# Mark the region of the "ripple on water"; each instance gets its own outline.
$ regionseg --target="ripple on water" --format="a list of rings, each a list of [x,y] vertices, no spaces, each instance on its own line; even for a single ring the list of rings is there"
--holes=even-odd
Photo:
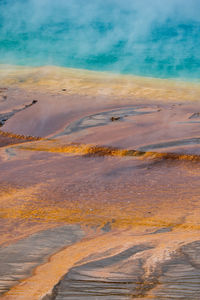
[[[123,299],[134,299],[138,298],[147,299],[185,299],[198,300],[200,293],[200,240],[183,246],[177,249],[170,259],[163,261],[156,265],[156,269],[149,275],[145,274],[145,269],[146,253],[154,247],[147,245],[142,245],[134,246],[116,255],[86,263],[71,269],[53,289],[53,299],[57,300],[82,299],[110,299],[114,300]],[[142,254],[137,257],[138,253]]]
[[[78,225],[67,225],[61,227],[50,229],[36,233],[28,237],[6,247],[0,248],[0,295],[6,292],[13,286],[19,283],[19,279],[20,280],[30,275],[32,270],[46,260],[49,256],[58,251],[62,248],[71,244],[75,242],[85,235]]]

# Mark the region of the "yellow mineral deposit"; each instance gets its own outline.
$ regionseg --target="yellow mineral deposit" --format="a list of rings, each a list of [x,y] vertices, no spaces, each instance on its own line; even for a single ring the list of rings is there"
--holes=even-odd
[[[195,101],[199,100],[200,87],[198,82],[186,82],[175,80],[160,79],[140,77],[129,75],[120,75],[113,73],[99,72],[76,69],[72,69],[53,66],[37,67],[27,67],[19,66],[1,65],[0,74],[1,85],[8,86],[13,86],[36,89],[64,94],[87,95],[97,96],[99,95],[110,96],[118,98],[125,97],[132,97],[146,100],[157,100],[162,101],[166,100],[171,101],[186,101],[191,100]]]

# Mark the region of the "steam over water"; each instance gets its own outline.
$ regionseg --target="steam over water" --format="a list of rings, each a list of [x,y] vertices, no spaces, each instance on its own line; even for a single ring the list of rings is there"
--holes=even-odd
[[[111,0],[61,0],[57,1],[49,0],[0,0],[0,63],[7,64],[34,65],[54,65],[77,68],[135,74],[136,75],[166,78],[183,78],[189,80],[200,78],[200,0]]]

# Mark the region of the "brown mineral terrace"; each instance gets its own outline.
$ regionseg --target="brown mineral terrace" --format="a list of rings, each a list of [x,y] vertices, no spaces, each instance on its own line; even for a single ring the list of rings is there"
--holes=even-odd
[[[0,66],[0,115],[3,121],[0,132],[0,225],[1,230],[0,265],[0,289],[1,299],[23,300],[108,299],[199,299],[200,291],[200,237],[200,188],[199,184],[200,174],[200,87],[198,82],[194,83],[155,79],[53,67],[32,68],[28,67]]]

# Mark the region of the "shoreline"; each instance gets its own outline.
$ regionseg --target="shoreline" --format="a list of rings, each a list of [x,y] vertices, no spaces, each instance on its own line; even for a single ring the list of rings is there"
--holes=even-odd
[[[46,91],[67,95],[100,96],[119,98],[125,97],[143,100],[164,101],[198,101],[200,93],[200,86],[199,82],[186,82],[177,80],[163,79],[147,77],[142,77],[130,75],[124,75],[106,72],[99,72],[79,69],[75,69],[53,66],[36,67],[4,65],[0,65],[0,82],[2,86],[18,87],[35,90]]]
[[[129,73],[123,73],[111,71],[90,69],[76,68],[64,66],[54,65],[46,64],[48,65],[22,65],[8,64],[4,64],[0,63],[0,68],[1,70],[1,66],[4,70],[13,69],[22,69],[30,70],[39,69],[47,69],[51,68],[63,70],[67,70],[70,72],[80,74],[80,73],[85,74],[87,73],[96,76],[104,76],[116,78],[115,77],[129,78],[141,80],[147,80],[164,81],[188,84],[199,84],[200,82],[200,78],[196,78],[189,80],[188,78],[178,77],[160,77],[146,76]]]

